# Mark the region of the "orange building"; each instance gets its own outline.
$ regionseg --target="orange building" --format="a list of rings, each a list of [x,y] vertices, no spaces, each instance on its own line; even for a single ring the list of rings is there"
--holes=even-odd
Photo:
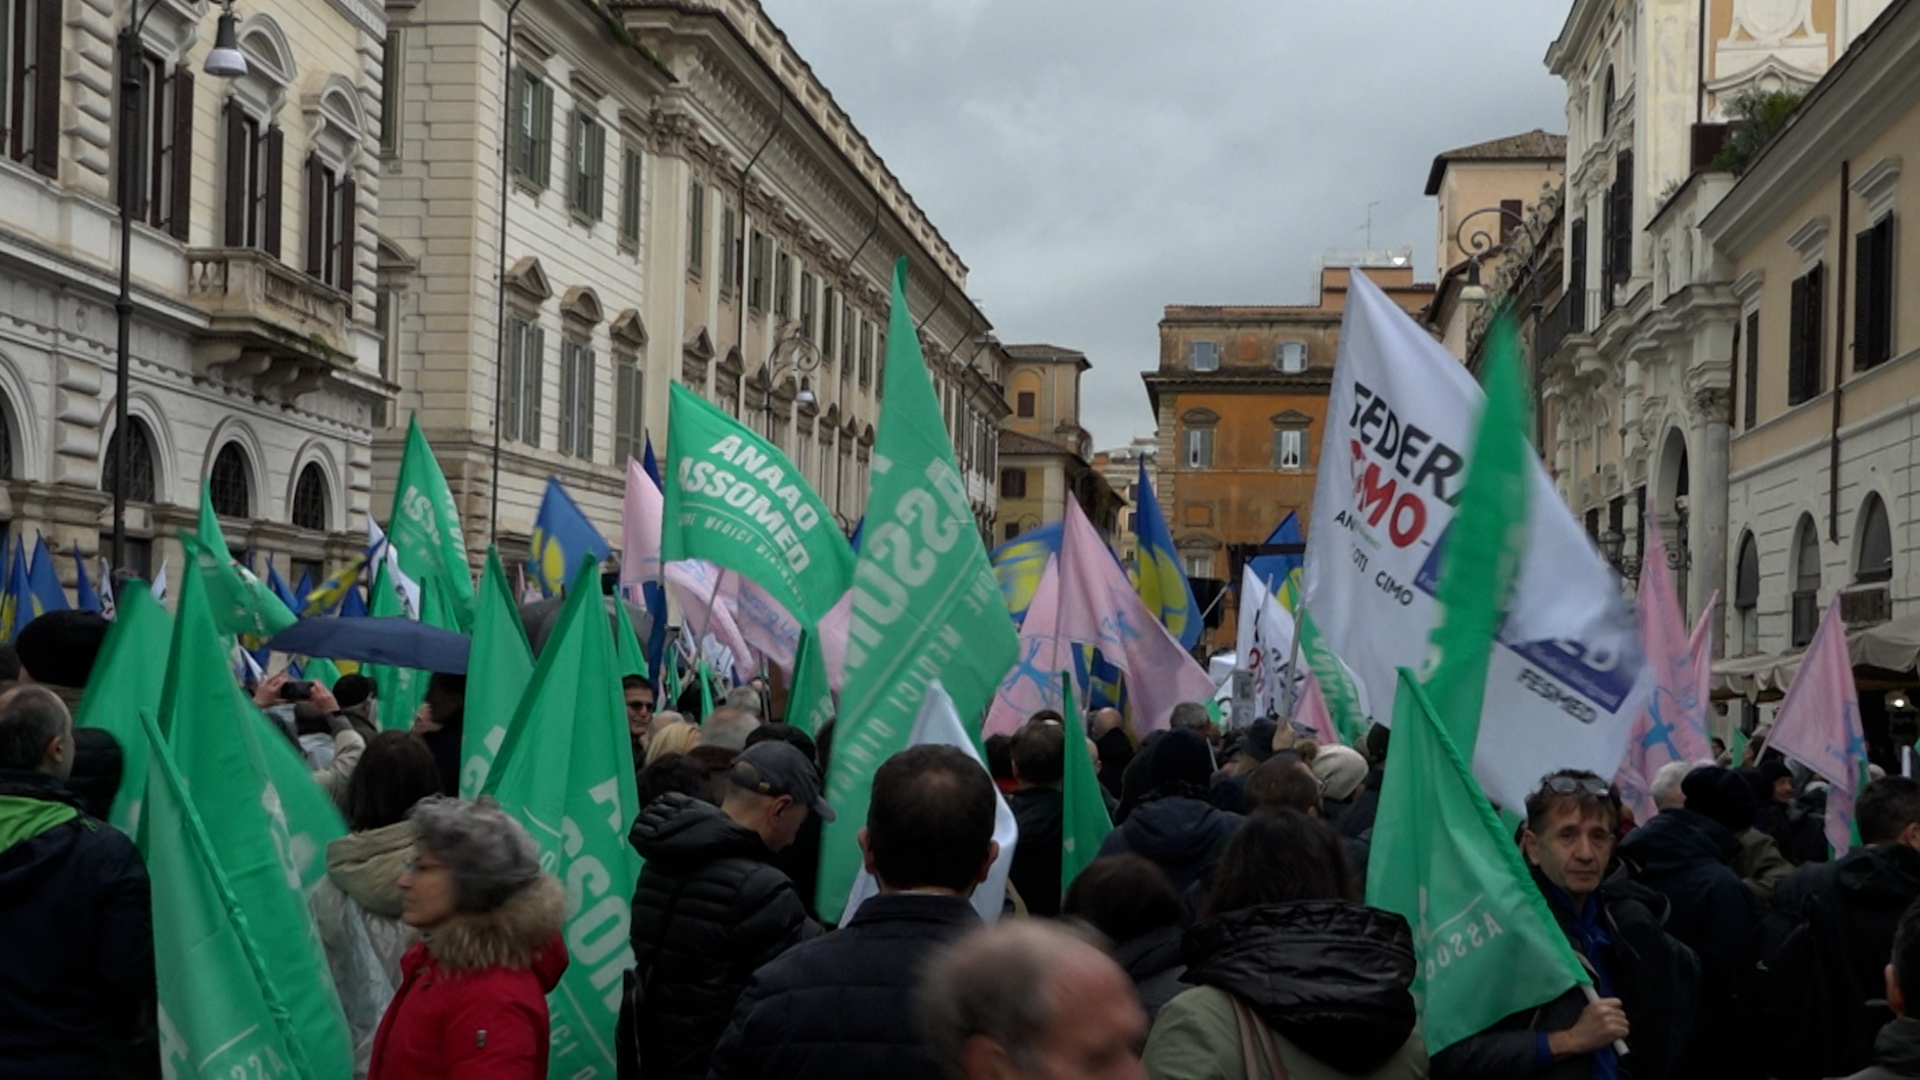
[[[1203,608],[1210,608],[1205,647],[1232,647],[1235,611],[1220,593],[1237,578],[1244,555],[1239,546],[1261,544],[1290,511],[1309,527],[1320,446],[1352,263],[1321,268],[1317,304],[1298,306],[1168,306],[1160,323],[1159,369],[1142,374],[1157,420],[1156,488],[1184,569]],[[1416,282],[1410,251],[1404,249],[1355,261],[1401,308],[1417,316],[1431,302],[1433,285]]]

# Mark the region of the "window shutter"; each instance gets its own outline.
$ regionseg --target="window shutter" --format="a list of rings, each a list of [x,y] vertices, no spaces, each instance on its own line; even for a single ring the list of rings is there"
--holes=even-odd
[[[553,135],[553,89],[544,82],[536,83],[535,129],[532,147],[534,157],[530,176],[542,190],[549,185]]]
[[[167,211],[167,230],[173,237],[183,240],[188,238],[191,213],[194,105],[194,75],[190,66],[183,63],[172,73],[173,122],[171,136],[171,204]]]
[[[589,173],[591,180],[591,203],[590,216],[596,221],[601,220],[604,210],[604,193],[606,185],[606,127],[596,123],[591,126]]]
[[[521,436],[520,425],[521,389],[524,377],[526,326],[515,319],[509,319],[507,326],[507,352],[505,370],[498,391],[500,399],[498,405],[502,435],[508,439],[518,440]]]
[[[589,459],[593,458],[595,429],[594,425],[596,396],[595,391],[595,353],[591,348],[581,348],[581,370],[577,377],[578,392],[580,400],[580,414],[578,425],[577,447],[579,456]]]
[[[354,268],[357,250],[357,183],[349,177],[341,183],[341,190],[339,263],[337,280],[339,289],[350,294],[354,286]]]
[[[561,366],[559,392],[558,429],[558,449],[563,454],[572,454],[574,430],[572,411],[574,387],[574,344],[563,339],[561,350]]]
[[[225,138],[224,242],[226,247],[240,247],[246,244],[246,227],[250,202],[248,187],[250,152],[248,130],[243,112],[230,98],[223,107]]]
[[[1806,399],[1805,388],[1805,369],[1808,362],[1806,346],[1807,336],[1807,277],[1794,279],[1791,285],[1788,373],[1789,389],[1789,405],[1797,405]]]
[[[1751,430],[1757,423],[1758,378],[1759,366],[1759,338],[1760,316],[1757,310],[1746,315],[1744,350],[1745,369],[1744,373],[1745,391],[1743,419],[1744,429]]]
[[[304,270],[308,275],[318,278],[324,275],[329,231],[327,227],[328,193],[328,176],[324,165],[316,155],[310,152],[305,163],[306,212],[304,254]]]
[[[1856,235],[1856,268],[1854,326],[1854,365],[1856,370],[1865,370],[1875,364],[1873,327],[1874,309],[1874,264],[1875,230],[1871,228]]]
[[[1806,293],[1808,334],[1805,349],[1807,364],[1805,374],[1807,380],[1805,398],[1811,398],[1821,393],[1824,381],[1823,359],[1824,351],[1824,262],[1812,268],[1806,276],[1808,284]]]
[[[61,65],[63,22],[63,0],[32,0],[38,4],[35,23],[36,35],[35,47],[33,139],[33,169],[46,176],[58,178]]]
[[[509,133],[511,171],[525,178],[529,171],[529,125],[527,117],[527,97],[529,85],[525,69],[514,72],[510,87],[509,115],[511,119],[511,128]]]
[[[266,253],[277,259],[282,255],[281,237],[282,227],[283,166],[284,136],[281,128],[276,125],[269,129],[265,137],[263,181],[265,188],[265,210],[264,233],[261,246]]]
[[[541,438],[541,417],[543,401],[544,328],[535,326],[529,329],[529,353],[525,367],[526,383],[524,394],[524,408],[526,417],[523,427],[523,438],[528,443],[538,445]]]

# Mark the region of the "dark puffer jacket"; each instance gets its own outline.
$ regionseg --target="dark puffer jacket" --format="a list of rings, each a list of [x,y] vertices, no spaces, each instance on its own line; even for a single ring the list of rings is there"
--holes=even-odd
[[[716,806],[679,793],[669,793],[651,803],[632,827],[630,842],[646,861],[636,887],[631,930],[635,959],[632,1037],[621,1039],[622,1075],[638,1064],[635,1074],[654,1080],[673,1077],[699,1080],[707,1075],[711,1056],[753,972],[795,944],[818,933],[791,881],[770,862],[774,856],[758,834],[732,821]]]
[[[1198,987],[1178,996],[1160,1012],[1143,1056],[1149,1075],[1156,1077],[1239,1076],[1245,1064],[1231,1001],[1238,998],[1277,1036],[1289,1073],[1297,1077],[1380,1074],[1394,1076],[1423,1076],[1427,1060],[1415,1030],[1416,1014],[1410,987],[1416,968],[1409,925],[1398,915],[1343,901],[1311,901],[1266,905],[1232,912],[1194,927],[1185,938],[1186,981]]]
[[[1241,815],[1220,810],[1200,798],[1182,794],[1155,795],[1137,805],[1120,826],[1110,833],[1099,850],[1099,858],[1132,853],[1155,862],[1167,875],[1176,890],[1183,892],[1211,870],[1225,845],[1243,820]]]
[[[51,775],[0,770],[0,1064],[0,1075],[25,1080],[42,1077],[81,1080],[109,1075],[112,1042],[138,1039],[147,1052],[155,1048],[143,1040],[155,986],[149,879],[138,851],[125,835],[79,810],[79,802]],[[158,1072],[156,1054],[138,1070]]]
[[[950,896],[901,894],[867,898],[845,929],[793,948],[755,973],[714,1055],[710,1075],[713,1080],[868,1080],[915,1080],[930,1074],[912,1025],[911,1002],[916,980],[933,952],[981,922],[968,900]]]
[[[1016,819],[1020,841],[1015,848],[1008,878],[1031,915],[1052,917],[1058,914],[1061,900],[1063,796],[1058,788],[1036,786],[1017,789],[1005,797]]]
[[[1176,923],[1113,945],[1113,957],[1133,981],[1142,1006],[1151,1020],[1172,999],[1189,988],[1183,979],[1185,968],[1182,951],[1184,929]]]

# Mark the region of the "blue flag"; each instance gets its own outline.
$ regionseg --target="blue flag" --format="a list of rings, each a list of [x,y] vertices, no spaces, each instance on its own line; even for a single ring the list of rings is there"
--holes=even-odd
[[[1004,543],[990,554],[989,558],[1009,611],[1017,627],[1022,623],[1049,559],[1059,553],[1063,528],[1057,522],[1030,531]]]
[[[268,564],[268,585],[272,592],[292,611],[298,612],[303,608],[300,599],[279,574],[275,565],[269,559]]]
[[[1247,565],[1277,596],[1282,594],[1288,582],[1303,573],[1305,538],[1296,513],[1290,511],[1265,541],[1265,545],[1293,545],[1300,549],[1298,553],[1260,555],[1249,559]],[[1297,596],[1301,590],[1298,580],[1290,595]],[[1293,604],[1283,604],[1290,612],[1293,608]]]
[[[864,528],[864,514],[857,521],[850,537],[850,546],[857,553],[861,550]]]
[[[1137,567],[1134,586],[1148,610],[1156,616],[1184,649],[1192,649],[1203,628],[1202,615],[1179,561],[1169,530],[1146,472],[1146,462],[1144,456],[1139,463],[1135,525]]]
[[[68,610],[70,605],[52,562],[52,557],[45,544],[43,537],[36,537],[36,546],[28,572],[29,585],[32,598],[33,615],[37,616],[49,611]]]
[[[303,600],[310,595],[313,589],[313,583],[311,571],[303,571],[294,589],[295,595]],[[300,610],[299,606],[292,605],[296,611]]]
[[[643,470],[659,489],[664,490],[664,486],[660,469],[651,440],[649,432],[645,438],[643,457]]]
[[[566,585],[572,567],[577,569],[584,555],[592,554],[598,562],[611,557],[610,546],[567,494],[557,478],[550,476],[541,507],[534,523],[531,544],[533,556],[529,567],[544,596],[552,596]]]
[[[0,589],[0,630],[4,630],[7,641],[16,639],[19,632],[34,618],[33,603],[24,554],[25,540],[21,536],[12,546],[12,553],[4,589]]]
[[[72,551],[76,575],[76,608],[98,614],[104,612],[100,598],[89,580],[83,559],[76,542],[73,546]]]

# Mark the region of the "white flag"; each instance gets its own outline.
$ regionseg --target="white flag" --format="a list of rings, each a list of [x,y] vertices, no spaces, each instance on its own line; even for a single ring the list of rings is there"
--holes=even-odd
[[[1288,684],[1295,630],[1294,621],[1249,564],[1243,570],[1236,644],[1236,674],[1245,673],[1249,678],[1246,712],[1242,716],[1240,701],[1236,700],[1234,726],[1245,726],[1262,717],[1287,715]]]
[[[1440,611],[1434,595],[1442,547],[1467,470],[1467,457],[1484,396],[1465,369],[1362,274],[1354,273],[1348,297],[1323,444],[1306,563],[1307,605],[1329,648],[1345,662],[1377,701],[1391,696],[1397,667],[1421,670]],[[1525,548],[1491,666],[1479,740],[1472,750],[1475,775],[1493,801],[1517,808],[1546,773],[1571,766],[1614,777],[1650,682],[1634,620],[1614,579],[1537,462],[1532,474]]]

